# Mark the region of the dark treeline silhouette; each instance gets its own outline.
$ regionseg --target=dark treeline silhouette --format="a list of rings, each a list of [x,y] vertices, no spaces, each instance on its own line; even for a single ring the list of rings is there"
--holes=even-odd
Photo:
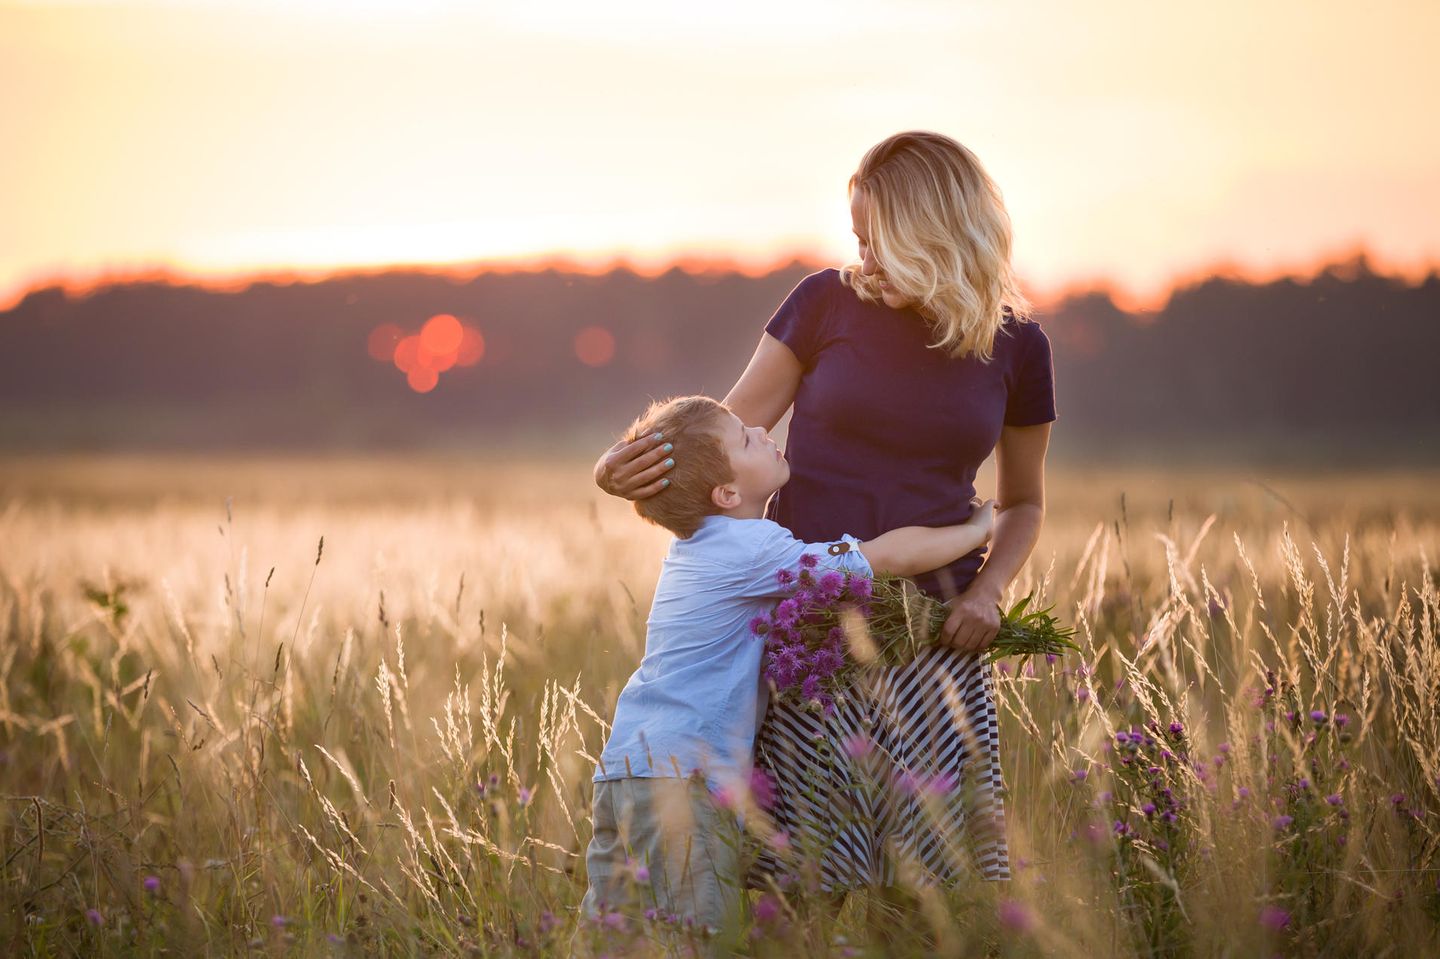
[[[260,281],[237,293],[158,283],[120,283],[74,298],[58,288],[38,289],[0,317],[0,448],[11,450],[449,450],[599,449],[654,397],[697,391],[723,396],[745,365],[772,310],[813,266],[795,263],[760,277],[672,270],[654,278],[620,270],[594,276],[555,271],[484,273],[469,278],[402,270],[288,285]],[[1373,272],[1363,255],[1305,278],[1256,284],[1215,277],[1177,290],[1163,310],[1141,317],[1123,312],[1102,292],[1076,294],[1037,316],[1054,343],[1059,417],[1052,448],[1056,455],[1088,460],[1237,457],[1294,458],[1339,465],[1440,462],[1440,397],[1434,365],[1440,354],[1440,279],[1434,271],[1418,286]],[[444,372],[434,392],[415,394],[397,369],[367,356],[367,335],[382,322],[415,329],[435,313],[451,313],[482,330],[487,350],[477,366]],[[573,338],[586,326],[602,326],[615,337],[614,360],[593,369],[577,360]]]

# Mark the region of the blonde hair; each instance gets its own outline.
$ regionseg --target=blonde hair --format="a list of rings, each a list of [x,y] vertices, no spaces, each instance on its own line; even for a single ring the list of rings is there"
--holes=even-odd
[[[634,501],[635,511],[644,519],[669,530],[681,539],[689,538],[698,528],[705,516],[720,513],[712,498],[714,487],[735,481],[735,477],[720,431],[724,425],[720,418],[731,411],[724,404],[707,396],[693,395],[653,402],[626,430],[624,438],[627,443],[658,431],[674,446],[675,465],[666,475],[671,484],[656,493]]]
[[[974,352],[984,363],[992,360],[994,339],[1004,322],[1006,306],[1019,320],[1028,319],[1030,304],[1020,291],[1010,262],[1012,239],[1010,220],[1000,192],[972,151],[951,138],[934,132],[914,131],[893,135],[868,150],[849,182],[850,195],[862,190],[867,198],[867,239],[889,285],[909,300],[930,323],[939,338],[931,346],[958,358]],[[863,301],[881,301],[877,277],[861,276],[859,263],[843,267],[841,278]]]

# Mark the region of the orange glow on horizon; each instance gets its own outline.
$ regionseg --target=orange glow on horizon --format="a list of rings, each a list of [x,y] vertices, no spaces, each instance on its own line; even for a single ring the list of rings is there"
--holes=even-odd
[[[257,284],[290,285],[379,276],[388,273],[421,274],[462,281],[487,273],[506,274],[558,272],[595,277],[622,270],[651,280],[674,269],[695,275],[714,276],[729,273],[755,278],[798,263],[813,270],[841,263],[812,251],[800,251],[771,258],[751,258],[734,255],[679,254],[671,258],[618,253],[604,256],[567,253],[449,263],[405,263],[305,268],[264,269],[250,272],[193,270],[168,265],[128,271],[102,271],[51,276],[13,291],[9,300],[0,299],[0,312],[15,309],[28,293],[59,287],[69,299],[84,299],[111,286],[142,284],[189,286],[217,293],[240,293]],[[1070,296],[1097,291],[1108,293],[1118,308],[1133,313],[1158,312],[1165,307],[1173,291],[1215,276],[1242,282],[1260,285],[1288,278],[1304,283],[1328,267],[1363,254],[1374,271],[1416,285],[1440,270],[1440,261],[1390,262],[1361,246],[1321,253],[1307,262],[1293,262],[1263,268],[1223,259],[1172,274],[1168,282],[1150,288],[1131,284],[1103,275],[1080,277],[1056,284],[1021,283],[1037,308],[1051,308]]]

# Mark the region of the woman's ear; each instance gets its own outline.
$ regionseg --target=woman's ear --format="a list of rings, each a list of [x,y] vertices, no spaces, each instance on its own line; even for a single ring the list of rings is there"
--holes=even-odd
[[[731,483],[713,487],[711,497],[713,503],[719,508],[723,510],[733,509],[741,504],[742,498],[738,489]]]

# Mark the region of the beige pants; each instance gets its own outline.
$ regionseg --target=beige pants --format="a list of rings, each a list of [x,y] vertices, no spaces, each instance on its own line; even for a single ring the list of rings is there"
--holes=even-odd
[[[742,895],[739,871],[739,832],[734,814],[717,807],[701,777],[686,778],[620,778],[595,783],[593,806],[594,833],[585,857],[589,886],[581,907],[584,915],[593,918],[615,911],[656,930],[674,930],[678,923],[665,921],[677,916],[682,930],[686,919],[713,930],[706,953],[728,956],[740,935]],[[644,918],[646,910],[654,910],[651,919]]]

